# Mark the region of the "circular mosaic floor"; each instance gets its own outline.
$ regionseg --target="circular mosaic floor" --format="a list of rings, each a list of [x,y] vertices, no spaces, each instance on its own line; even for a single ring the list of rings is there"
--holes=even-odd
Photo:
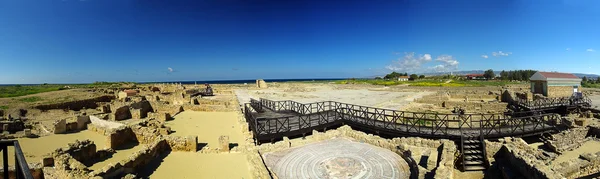
[[[370,178],[409,178],[410,174],[408,165],[400,156],[391,151],[364,143],[354,142],[347,139],[334,139],[316,143],[300,147],[272,153],[266,154],[265,157],[267,164],[279,178],[284,178],[288,179],[297,178],[335,178],[339,179]]]

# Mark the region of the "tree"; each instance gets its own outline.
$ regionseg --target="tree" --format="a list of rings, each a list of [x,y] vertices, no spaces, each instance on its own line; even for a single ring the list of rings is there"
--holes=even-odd
[[[383,78],[379,77],[375,77],[376,80],[381,80]]]
[[[418,75],[416,74],[411,74],[410,77],[411,80],[414,80],[418,78]]]
[[[425,75],[421,75],[417,78],[421,79],[425,78]]]
[[[492,69],[488,69],[490,70],[486,70],[484,73],[484,77],[487,79],[492,79],[496,76],[495,75]]]
[[[587,77],[585,75],[582,79],[583,84],[584,83],[588,81]]]

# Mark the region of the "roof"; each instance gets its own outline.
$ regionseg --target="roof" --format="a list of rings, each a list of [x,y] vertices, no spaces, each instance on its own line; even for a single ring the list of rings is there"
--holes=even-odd
[[[529,80],[536,80],[549,81],[547,80],[564,81],[566,80],[571,81],[580,81],[581,79],[574,75],[569,73],[548,72],[547,72],[537,72],[529,78],[531,79]]]
[[[566,78],[579,79],[578,77],[572,74],[568,73],[549,72],[539,72],[541,75],[547,78]]]
[[[397,78],[409,78],[409,76],[400,76]]]
[[[484,76],[484,74],[468,74],[465,76],[474,76],[472,77],[477,76]]]

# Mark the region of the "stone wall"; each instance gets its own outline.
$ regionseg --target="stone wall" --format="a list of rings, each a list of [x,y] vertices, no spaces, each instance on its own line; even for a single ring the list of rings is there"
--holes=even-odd
[[[189,136],[185,137],[177,136],[163,136],[168,144],[171,150],[174,151],[182,151],[195,152],[197,151],[197,147],[198,141],[197,136]]]
[[[580,128],[575,128],[567,130],[568,131],[563,131],[560,133],[551,135],[551,140],[546,141],[544,144],[555,152],[560,153],[567,151],[569,151],[577,148],[586,142],[586,136],[588,133],[589,129],[586,127],[578,127]]]
[[[121,106],[117,107],[113,105],[112,106],[111,112],[111,116],[110,118],[117,121],[122,120],[129,119],[133,116],[132,115],[129,109],[129,106]]]
[[[519,138],[505,138],[504,144],[495,157],[497,161],[500,158],[507,161],[513,169],[518,171],[527,178],[536,179],[541,179],[545,178],[552,179],[559,179],[564,177],[562,175],[552,170],[548,167],[544,161],[549,160],[542,157],[542,154],[537,150],[531,147],[523,140]]]
[[[112,149],[118,149],[124,145],[138,142],[136,136],[132,130],[129,126],[123,126],[118,128],[110,130],[108,135],[107,136],[108,138],[106,147],[107,146]]]
[[[44,105],[39,105],[34,108],[42,110],[60,109],[64,109],[75,110],[77,111],[80,110],[84,108],[91,109],[97,108],[98,106],[97,102],[109,102],[116,97],[107,95],[106,96],[102,96],[90,99],[74,101],[72,101],[61,103],[52,104]]]
[[[552,98],[563,97],[568,97],[573,95],[573,87],[571,86],[548,86],[548,97]],[[581,87],[577,88],[580,89],[581,89]]]
[[[98,170],[96,170],[87,174],[88,178],[89,177],[116,178],[130,173],[134,173],[145,167],[153,160],[157,158],[165,152],[169,150],[168,144],[165,139],[162,139],[151,142],[149,145],[144,145],[142,149],[132,154],[129,158],[124,160],[117,163],[110,164]]]

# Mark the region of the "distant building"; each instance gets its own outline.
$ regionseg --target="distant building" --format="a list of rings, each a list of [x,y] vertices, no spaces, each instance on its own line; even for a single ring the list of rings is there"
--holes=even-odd
[[[465,79],[472,80],[485,80],[486,78],[485,79],[484,74],[468,74],[464,76],[467,78]]]
[[[409,76],[400,76],[399,78],[398,76],[398,81],[408,81],[409,80]]]
[[[531,92],[535,94],[541,94],[548,97],[565,97],[572,96],[574,93],[581,92],[581,79],[574,75],[569,73],[545,72],[537,72],[530,77]]]

